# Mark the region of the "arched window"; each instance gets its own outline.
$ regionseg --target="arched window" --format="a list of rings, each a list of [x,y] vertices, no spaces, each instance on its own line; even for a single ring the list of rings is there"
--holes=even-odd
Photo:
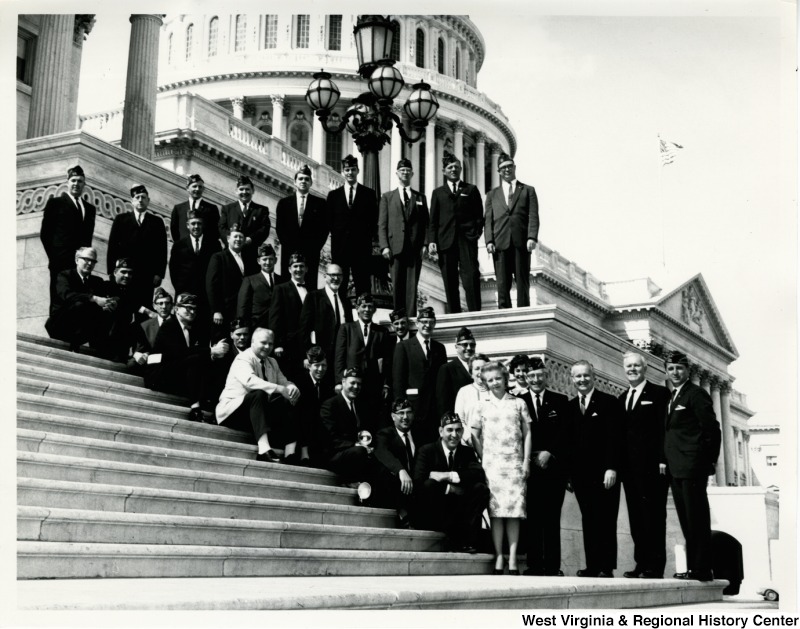
[[[342,15],[330,15],[328,18],[328,44],[327,49],[337,51],[341,50],[342,30]]]
[[[455,78],[459,79],[463,77],[461,77],[461,69],[460,50],[456,47],[455,54]]]
[[[296,15],[296,26],[295,47],[305,49],[309,48],[310,22],[310,15]]]
[[[261,131],[268,134],[272,135],[272,119],[268,111],[261,112],[261,114],[259,119],[256,124],[257,128]]]
[[[326,132],[325,141],[326,141],[325,150],[325,163],[332,168],[338,171],[341,166],[341,162],[343,155],[343,138],[341,133],[336,133]]]
[[[235,52],[239,52],[245,50],[246,42],[246,32],[247,28],[246,21],[246,15],[236,15],[236,22],[235,41],[234,48]]]
[[[390,58],[396,61],[400,61],[400,39],[401,35],[400,26],[399,22],[396,20],[392,20],[392,24],[394,27],[394,35],[390,53]]]
[[[264,37],[264,48],[269,49],[273,49],[277,47],[277,39],[278,19],[278,15],[266,15]]]
[[[417,29],[416,34],[415,59],[415,65],[421,68],[425,68],[425,32],[421,29]]]
[[[296,120],[291,123],[289,130],[289,140],[290,146],[304,154],[309,155],[310,125],[304,121]]]
[[[208,40],[208,56],[211,57],[216,56],[218,51],[218,39],[219,21],[218,17],[213,17],[209,23]]]
[[[167,60],[168,64],[171,64],[173,59],[173,33],[170,33],[168,37],[167,56]]]
[[[186,35],[185,61],[190,61],[192,56],[193,38],[194,24],[189,24],[187,28]]]
[[[437,71],[441,74],[445,74],[445,47],[443,39],[439,37],[437,47]]]

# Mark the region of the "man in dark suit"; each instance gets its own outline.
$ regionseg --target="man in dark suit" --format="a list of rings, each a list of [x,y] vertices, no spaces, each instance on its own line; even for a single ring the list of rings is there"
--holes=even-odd
[[[531,255],[537,244],[539,227],[538,199],[534,188],[516,180],[516,169],[513,159],[505,153],[501,153],[498,163],[498,169],[502,180],[501,185],[492,190],[487,194],[485,202],[485,239],[487,251],[492,255],[495,269],[499,308],[511,308],[510,288],[512,284],[512,276],[516,279],[517,297],[517,307],[530,306],[529,286]]]
[[[269,235],[271,224],[268,208],[253,202],[254,185],[251,179],[242,174],[237,180],[237,192],[238,200],[222,207],[218,226],[221,239],[227,241],[231,226],[238,225],[244,234],[245,240],[242,256],[255,262],[259,248],[267,239]]]
[[[410,430],[414,420],[413,408],[407,398],[401,397],[394,401],[391,408],[392,426],[380,429],[376,434],[374,444],[376,458],[387,472],[382,478],[388,481],[379,493],[385,496],[385,503],[388,507],[396,509],[401,528],[410,528],[412,519],[413,505],[412,501],[413,483],[412,476],[416,447]]]
[[[324,462],[323,451],[324,435],[320,417],[321,403],[335,395],[333,376],[328,364],[327,355],[319,345],[312,345],[305,354],[306,359],[304,363],[305,372],[297,379],[296,384],[300,392],[300,397],[297,406],[300,452],[298,464],[305,465],[323,466]]]
[[[255,261],[248,261],[242,255],[244,243],[244,234],[238,226],[234,225],[230,229],[227,241],[229,247],[211,256],[206,276],[206,292],[211,310],[214,324],[218,325],[229,324],[235,317],[239,291],[244,277],[256,271]]]
[[[438,432],[438,423],[436,415],[436,378],[440,367],[446,363],[446,352],[444,346],[431,338],[436,322],[435,314],[432,307],[425,307],[418,310],[417,321],[417,335],[397,345],[394,352],[392,372],[393,384],[392,390],[395,398],[408,397],[414,409],[415,421],[412,429],[414,438],[419,445],[436,441]]]
[[[267,243],[263,243],[258,248],[258,256],[257,260],[260,267],[260,271],[244,278],[237,299],[237,317],[250,319],[256,327],[269,327],[269,314],[272,294],[276,285],[283,281],[282,277],[274,273],[274,268],[277,260],[277,256],[273,247]]]
[[[117,362],[127,363],[135,338],[134,326],[136,322],[136,314],[142,308],[138,304],[138,296],[133,293],[132,288],[135,275],[133,264],[126,258],[118,258],[110,277],[106,282],[105,293],[116,303],[102,351],[103,356]]]
[[[472,448],[462,444],[463,426],[458,415],[449,413],[441,418],[438,431],[440,438],[432,443],[421,445],[416,453],[413,476],[414,492],[417,502],[415,512],[417,516],[416,524],[417,528],[438,530],[446,533],[451,550],[463,552],[476,553],[482,512],[488,507],[489,491],[483,470]]]
[[[343,268],[336,264],[328,264],[325,271],[325,285],[321,289],[310,291],[303,304],[299,324],[303,351],[315,344],[321,346],[326,355],[334,356],[337,332],[342,324],[353,320],[351,303],[346,298],[342,299],[341,291],[343,278]]]
[[[460,180],[462,168],[460,160],[446,151],[443,160],[444,185],[433,190],[427,239],[430,256],[438,256],[438,263],[442,273],[449,313],[461,312],[459,289],[459,274],[465,291],[467,311],[477,311],[481,310],[480,275],[478,261],[478,242],[483,229],[483,207],[481,197],[477,187]]]
[[[96,207],[81,198],[85,185],[85,176],[82,168],[78,164],[67,171],[67,191],[56,197],[48,199],[43,211],[40,238],[49,261],[51,306],[56,299],[56,281],[60,272],[74,268],[76,250],[82,247],[91,247],[95,223]]]
[[[128,363],[129,370],[142,375],[146,370],[147,360],[154,344],[155,339],[162,324],[172,315],[173,305],[173,298],[163,287],[159,287],[154,290],[153,301],[153,309],[156,315],[139,324],[134,324],[134,344],[131,358]]]
[[[116,216],[112,224],[108,240],[107,261],[107,273],[111,275],[119,258],[127,258],[135,270],[132,284],[130,288],[137,308],[150,309],[154,288],[159,287],[165,275],[167,263],[167,239],[164,221],[158,216],[147,211],[150,200],[148,192],[144,185],[136,185],[130,190],[134,212],[126,212]]]
[[[404,308],[412,316],[416,315],[417,291],[422,263],[422,254],[427,245],[426,239],[429,216],[426,197],[410,187],[413,171],[411,161],[404,158],[398,162],[396,173],[400,184],[398,188],[382,195],[380,200],[378,224],[378,240],[383,257],[391,263],[391,274],[395,309]]]
[[[223,341],[228,344],[229,350],[224,356],[212,362],[209,383],[205,393],[206,406],[212,408],[216,406],[227,381],[228,374],[235,358],[251,346],[251,337],[253,329],[249,321],[245,319],[236,318],[228,324],[229,334]]]
[[[188,234],[173,244],[169,260],[170,278],[177,294],[186,293],[197,296],[197,316],[199,320],[205,322],[211,319],[211,313],[206,292],[206,279],[211,257],[222,250],[219,241],[204,234],[204,219],[192,209],[187,214],[187,226]]]
[[[647,362],[643,354],[630,350],[623,355],[623,367],[630,386],[629,390],[618,397],[625,408],[624,419],[624,439],[621,458],[620,479],[624,487],[631,533],[634,543],[635,568],[624,573],[625,578],[662,578],[666,559],[666,509],[668,486],[665,470],[662,465],[664,428],[667,406],[670,395],[667,389],[646,380]]]
[[[217,206],[208,202],[202,198],[205,188],[203,179],[198,173],[188,176],[187,183],[187,189],[189,196],[189,200],[175,205],[171,214],[170,231],[174,243],[188,235],[187,223],[189,210],[193,210],[204,220],[204,232],[207,237],[216,241],[221,240],[218,227],[220,219],[219,210]]]
[[[207,328],[200,323],[195,323],[197,301],[195,295],[181,294],[176,299],[175,316],[164,322],[158,333],[150,356],[151,361],[158,356],[158,361],[145,377],[145,384],[152,389],[184,396],[190,399],[189,421],[206,422],[201,408],[211,375],[211,361],[222,358],[230,349],[224,339],[210,346]]]
[[[569,472],[568,455],[570,426],[567,405],[567,397],[547,389],[548,373],[542,358],[533,357],[528,364],[528,370],[526,374],[527,390],[519,397],[526,402],[531,418],[531,460],[530,471],[527,481],[527,499],[529,506],[527,522],[527,564],[526,575],[543,576],[562,576],[561,563],[560,520]]]
[[[392,347],[389,332],[383,326],[372,321],[376,309],[373,297],[369,292],[357,296],[356,307],[359,320],[342,324],[337,332],[335,358],[335,379],[340,382],[346,369],[355,367],[359,369],[363,376],[361,398],[375,416],[380,416],[381,412],[374,410],[381,408],[384,400],[388,398],[391,384],[391,368],[390,364]],[[375,423],[376,427],[383,427],[384,422],[380,420],[376,418]]]
[[[389,316],[392,329],[396,340],[395,345],[407,340],[415,335],[415,332],[409,329],[409,319],[407,311],[404,307],[402,307],[392,311]]]
[[[348,154],[342,161],[342,172],[345,182],[343,186],[329,192],[326,203],[328,220],[331,236],[331,260],[342,267],[345,291],[349,284],[351,267],[356,295],[371,291],[371,269],[372,243],[377,231],[378,214],[377,197],[375,190],[357,183],[357,177],[359,173],[358,158]]]
[[[307,297],[308,291],[305,280],[307,267],[303,254],[295,253],[289,257],[289,280],[275,287],[271,299],[269,319],[269,328],[274,332],[275,338],[274,354],[285,376],[295,382],[302,374],[303,345],[299,326],[303,303]]]
[[[674,501],[686,544],[688,572],[675,574],[674,578],[704,581],[713,580],[711,546],[710,513],[706,490],[709,475],[713,473],[720,452],[721,440],[720,428],[715,415],[711,398],[705,390],[690,381],[690,365],[686,354],[674,351],[665,363],[668,378],[674,387],[669,404],[664,437],[664,454]]]
[[[446,412],[454,412],[456,398],[459,390],[463,387],[474,382],[470,374],[469,359],[475,354],[476,342],[472,332],[466,327],[462,327],[458,332],[455,344],[456,356],[439,369],[437,377],[436,395],[437,405],[437,416],[441,417]]]
[[[313,182],[310,168],[305,164],[295,175],[295,193],[279,200],[276,209],[276,234],[281,246],[281,274],[285,277],[289,276],[290,257],[295,251],[304,255],[307,267],[307,282],[309,289],[316,289],[321,249],[324,245],[328,236],[329,228],[325,202],[322,198],[309,194]]]
[[[572,485],[581,511],[586,567],[578,571],[577,577],[613,577],[613,571],[616,567],[617,549],[616,527],[620,493],[620,488],[617,482],[622,434],[622,406],[616,398],[595,389],[595,376],[593,367],[588,361],[580,360],[571,366],[571,378],[579,395],[568,402],[572,428],[571,442],[572,474]]]

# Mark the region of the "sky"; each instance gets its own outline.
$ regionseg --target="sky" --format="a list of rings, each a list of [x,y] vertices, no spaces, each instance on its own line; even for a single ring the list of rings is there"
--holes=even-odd
[[[783,423],[796,416],[796,196],[794,51],[778,1],[738,2],[719,0],[703,3],[663,2],[527,3],[457,4],[459,14],[468,14],[484,36],[486,52],[477,87],[500,105],[517,134],[517,178],[535,187],[540,201],[540,240],[605,282],[649,276],[666,291],[701,272],[741,356],[730,368],[737,389],[745,393],[760,423]],[[114,107],[123,101],[129,27],[128,13],[101,13],[84,49],[79,110],[83,113]],[[661,167],[658,154],[658,136],[683,146],[670,166]],[[214,4],[184,3],[187,11],[207,11]],[[405,13],[424,13],[426,5],[402,5]]]

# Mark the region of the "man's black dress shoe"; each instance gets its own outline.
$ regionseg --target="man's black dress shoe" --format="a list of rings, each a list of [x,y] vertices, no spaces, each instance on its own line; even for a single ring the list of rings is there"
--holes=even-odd
[[[709,570],[702,571],[702,570],[694,571],[696,570],[690,570],[688,574],[688,579],[704,582],[714,581],[713,571]]]
[[[524,570],[523,574],[526,576],[544,576],[544,572],[543,569],[531,567],[529,567]]]
[[[187,418],[190,421],[202,423],[204,422],[203,412],[199,407],[190,408]]]
[[[638,567],[633,570],[624,572],[623,575],[624,578],[638,578],[642,575],[644,571],[640,569]]]
[[[545,571],[544,576],[549,576],[564,577],[564,574],[562,570],[559,570],[555,572],[546,572]]]
[[[599,572],[591,570],[587,569],[581,569],[577,571],[576,576],[581,577],[597,577]]]
[[[493,570],[493,574],[496,575],[502,575],[504,574],[504,570],[503,568],[499,569],[496,568]]]
[[[460,549],[460,552],[471,554],[476,554],[479,552],[478,551],[477,547],[467,544]]]
[[[597,575],[598,578],[614,578],[614,576],[613,571],[600,571]]]
[[[663,579],[663,574],[658,573],[654,571],[644,570],[639,574],[638,578],[647,579]]]
[[[256,460],[262,462],[271,462],[275,463],[280,462],[280,458],[274,451],[270,449],[263,453],[258,454]]]

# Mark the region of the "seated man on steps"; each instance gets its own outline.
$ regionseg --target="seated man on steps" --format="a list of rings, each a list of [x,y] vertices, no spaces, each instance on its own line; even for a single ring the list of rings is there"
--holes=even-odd
[[[418,528],[437,530],[447,533],[449,550],[476,553],[482,513],[487,508],[489,501],[489,492],[484,472],[472,448],[461,443],[463,435],[463,424],[457,414],[448,412],[441,417],[439,430],[440,440],[421,446],[415,457],[413,478]]]
[[[216,410],[217,422],[230,428],[253,433],[258,445],[257,461],[270,462],[280,462],[279,450],[283,450],[285,462],[292,462],[296,456],[297,435],[298,431],[294,408],[300,397],[300,390],[283,375],[275,359],[270,356],[274,343],[274,334],[270,329],[258,328],[252,334],[250,348],[237,355],[232,364]]]

